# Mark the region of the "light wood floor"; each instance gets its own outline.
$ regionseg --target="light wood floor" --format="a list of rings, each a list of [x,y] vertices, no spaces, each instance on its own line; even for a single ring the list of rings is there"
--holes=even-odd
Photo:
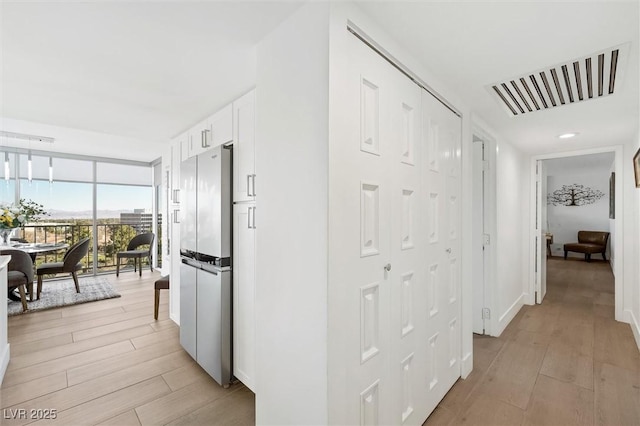
[[[499,338],[474,336],[474,370],[466,380],[459,380],[427,420],[425,425],[598,425],[640,425],[640,355],[629,325],[614,321],[614,290],[613,277],[608,262],[553,259],[549,260],[547,296],[541,305],[524,307]]]
[[[1,425],[17,425],[38,422],[28,417],[47,413],[30,410],[57,410],[57,419],[45,422],[67,425],[109,424],[114,425],[254,425],[254,395],[240,383],[223,390],[189,356],[180,346],[178,328],[168,317],[168,291],[162,291],[159,317],[156,322],[153,317],[154,282],[160,275],[145,269],[141,278],[134,272],[121,273],[120,277],[107,276],[122,297],[98,302],[10,317],[8,321],[11,360],[0,391]],[[26,410],[26,419],[11,419],[21,415],[19,409]]]
[[[110,424],[115,425],[163,424],[180,425],[251,425],[255,423],[253,394],[240,383],[226,390],[217,385],[180,347],[177,327],[168,317],[168,294],[163,290],[159,320],[153,320],[153,283],[160,275],[145,270],[141,279],[133,271],[109,278],[121,294],[121,298],[8,318],[12,358],[0,392],[1,425],[29,424],[33,419],[9,419],[12,409],[57,409],[57,423],[68,425]],[[467,379],[458,381],[425,424],[430,425],[518,425],[522,424],[575,425],[603,424],[614,425],[640,425],[640,357],[629,326],[613,320],[613,278],[608,264],[603,262],[564,261],[555,258],[549,260],[549,280],[547,297],[542,305],[523,308],[500,338],[474,336],[474,370]]]

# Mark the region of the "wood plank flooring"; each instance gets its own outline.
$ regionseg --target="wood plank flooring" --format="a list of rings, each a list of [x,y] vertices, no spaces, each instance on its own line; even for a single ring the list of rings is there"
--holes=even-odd
[[[55,423],[67,425],[255,425],[254,395],[239,382],[226,390],[217,385],[180,347],[178,328],[168,317],[168,292],[162,291],[159,320],[153,320],[153,283],[160,275],[144,270],[142,278],[132,272],[108,277],[123,297],[9,318],[9,336],[12,358],[0,392],[1,425],[11,425]],[[424,424],[430,425],[640,425],[640,356],[629,326],[613,321],[613,279],[608,263],[595,261],[589,264],[581,261],[552,258],[549,262],[548,292],[543,305],[524,307],[499,338],[474,336],[474,370],[466,380],[459,380]],[[56,420],[30,419],[30,410],[56,409]],[[20,410],[26,410],[26,418],[9,418]]]
[[[623,426],[640,425],[640,355],[629,325],[614,321],[614,282],[609,264],[603,261],[564,260],[551,257],[548,262],[548,291],[542,305],[524,307],[499,338],[474,336],[474,369],[467,379],[458,381],[423,425],[440,425],[602,425]]]
[[[194,362],[179,344],[179,329],[168,317],[168,291],[162,291],[158,321],[153,319],[154,282],[160,274],[144,270],[142,277],[132,272],[107,276],[122,297],[63,308],[10,317],[8,321],[11,360],[0,390],[1,425],[44,424],[85,425],[162,425],[166,424],[255,425],[254,394],[239,382],[224,390]],[[31,414],[43,415],[45,410],[56,410],[56,419],[39,419]]]

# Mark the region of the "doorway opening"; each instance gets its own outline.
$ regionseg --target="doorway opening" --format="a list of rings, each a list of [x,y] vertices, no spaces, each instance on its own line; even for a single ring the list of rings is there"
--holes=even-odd
[[[473,333],[493,336],[496,330],[492,316],[493,300],[492,285],[495,281],[495,268],[494,243],[496,232],[496,200],[495,196],[496,178],[495,168],[496,160],[495,140],[479,128],[474,126],[473,133],[473,156],[472,163],[473,185],[472,189],[473,233],[472,243],[473,249],[472,269],[473,283],[473,314],[472,321]]]
[[[615,318],[620,321],[622,310],[622,287],[621,260],[622,240],[622,224],[621,185],[615,183],[615,175],[620,176],[622,169],[620,147],[605,148],[533,157],[531,167],[531,186],[532,202],[530,243],[532,252],[530,270],[530,286],[529,303],[543,303],[546,294],[547,262],[549,258],[553,259],[555,268],[563,265],[555,260],[565,260],[564,244],[578,242],[578,231],[592,231],[608,233],[608,241],[604,255],[599,253],[591,255],[593,260],[610,262],[615,282]],[[568,260],[586,261],[585,253],[567,251]]]

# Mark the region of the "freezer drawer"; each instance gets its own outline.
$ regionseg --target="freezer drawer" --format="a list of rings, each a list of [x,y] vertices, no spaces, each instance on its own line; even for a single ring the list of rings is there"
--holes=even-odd
[[[196,332],[197,320],[196,316],[197,286],[197,268],[181,262],[180,267],[180,342],[182,346],[189,354],[192,358],[197,359],[196,344]]]
[[[231,271],[221,272],[197,270],[197,344],[196,348],[198,364],[220,384],[224,386],[231,382],[232,368],[231,311]]]

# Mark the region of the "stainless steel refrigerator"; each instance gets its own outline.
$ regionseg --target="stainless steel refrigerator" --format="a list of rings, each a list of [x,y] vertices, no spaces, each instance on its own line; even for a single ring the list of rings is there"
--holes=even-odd
[[[183,161],[181,165],[181,221],[180,316],[180,341],[185,350],[222,386],[228,386],[232,377],[232,280],[231,276],[232,204],[232,149],[220,146]]]

